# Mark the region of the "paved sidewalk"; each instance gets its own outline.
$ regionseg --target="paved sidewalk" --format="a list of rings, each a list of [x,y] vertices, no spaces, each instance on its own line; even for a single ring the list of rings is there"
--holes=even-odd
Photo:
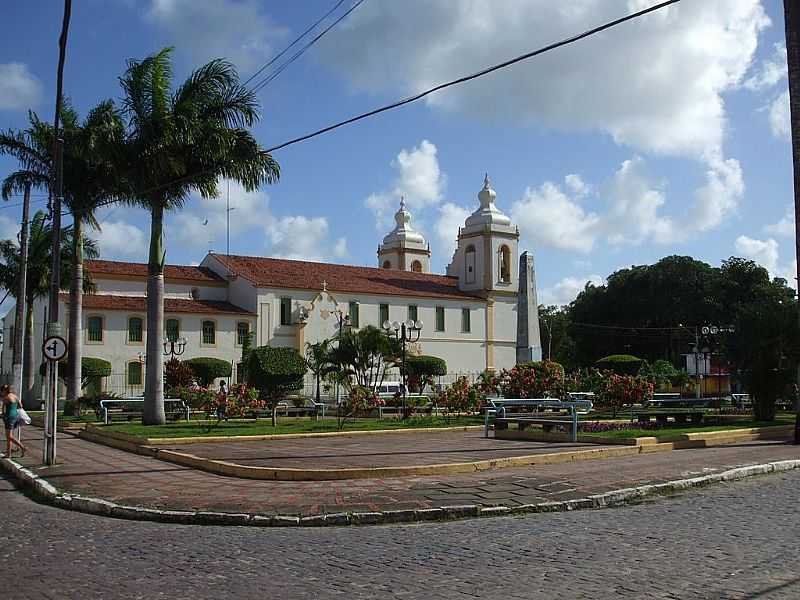
[[[295,438],[257,441],[203,442],[187,444],[159,444],[158,448],[191,454],[201,457],[255,467],[306,468],[324,469],[329,468],[390,467],[471,462],[518,456],[556,453],[609,447],[587,443],[553,443],[518,440],[498,440],[484,437],[483,431],[447,431],[443,432],[409,433]]]
[[[800,458],[800,447],[781,442],[761,441],[709,448],[645,454],[638,456],[499,470],[460,475],[312,482],[262,481],[224,477],[103,446],[64,434],[59,435],[59,454],[64,463],[53,468],[41,467],[41,430],[28,426],[25,438],[30,452],[20,461],[61,490],[113,501],[117,503],[163,509],[200,510],[307,516],[324,513],[378,511],[429,508],[451,505],[513,506],[549,501],[562,501],[634,486],[657,483],[725,470],[739,466]]]

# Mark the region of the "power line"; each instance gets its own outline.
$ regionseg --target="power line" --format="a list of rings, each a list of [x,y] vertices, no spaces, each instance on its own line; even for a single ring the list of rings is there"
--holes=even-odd
[[[296,44],[339,8],[343,4],[345,0],[338,0],[334,6],[296,38],[286,47],[279,53],[261,67],[246,80],[242,85],[245,86],[281,57]]]
[[[313,38],[304,46],[284,63],[269,75],[263,79],[253,87],[253,92],[258,92],[266,86],[318,41],[332,29],[361,5],[366,0],[358,0],[354,5]]]
[[[487,68],[477,72],[439,85],[417,94],[396,102],[347,119],[305,135],[292,139],[267,149],[270,153],[283,148],[318,136],[344,126],[387,111],[392,110],[419,100],[435,92],[463,83],[470,81],[528,59],[581,40],[626,22],[656,11],[681,1],[682,0],[668,0],[599,26],[574,36],[554,43]]]

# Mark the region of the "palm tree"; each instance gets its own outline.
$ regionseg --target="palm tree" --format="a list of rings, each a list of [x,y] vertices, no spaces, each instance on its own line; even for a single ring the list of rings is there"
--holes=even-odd
[[[75,402],[81,391],[82,336],[81,331],[82,314],[84,226],[100,229],[94,213],[97,208],[114,200],[120,187],[120,178],[115,166],[124,128],[121,116],[112,101],[106,100],[91,110],[81,124],[78,115],[68,102],[63,103],[61,113],[62,129],[61,134],[64,138],[63,185],[64,200],[73,217],[73,234],[71,238],[71,268],[69,326],[69,362],[67,378],[67,400]],[[4,199],[29,187],[49,190],[53,141],[53,125],[40,120],[32,111],[29,115],[30,128],[21,132],[10,131],[0,134],[0,153],[14,156],[20,162],[20,168],[5,178],[2,187],[2,195]]]
[[[331,341],[327,339],[313,344],[307,342],[305,360],[308,368],[314,376],[315,380],[315,400],[316,404],[320,404],[320,389],[321,379],[327,375],[335,368],[331,359]]]
[[[793,153],[794,190],[795,224],[796,231],[795,235],[798,285],[800,285],[800,239],[797,234],[800,230],[800,7],[795,0],[784,0],[785,31],[786,41],[791,123],[791,134]],[[800,444],[800,401],[796,400],[798,402],[794,438],[794,444]],[[798,376],[800,379],[800,367],[798,367]]]
[[[205,197],[218,196],[218,179],[225,178],[239,182],[248,192],[279,179],[279,166],[269,153],[263,150],[248,130],[259,119],[256,94],[239,83],[238,74],[231,64],[223,60],[213,60],[192,73],[176,91],[172,92],[171,48],[167,48],[141,61],[130,60],[121,81],[124,92],[124,111],[127,121],[125,173],[130,184],[129,199],[150,211],[151,223],[147,291],[147,355],[143,424],[160,424],[165,422],[163,399],[163,358],[162,354],[165,251],[163,241],[163,220],[165,211],[181,209],[194,191]]]
[[[52,262],[52,229],[44,212],[38,211],[31,220],[29,239],[29,251],[26,284],[26,297],[27,305],[24,328],[25,344],[23,397],[27,400],[33,398],[34,380],[36,372],[33,333],[34,302],[49,294]],[[2,240],[0,245],[0,285],[16,298],[20,273],[20,254],[16,242],[12,240]],[[73,231],[70,227],[62,229],[62,237],[66,241],[61,250],[61,260],[65,267],[61,273],[61,284],[63,288],[70,282],[73,250]],[[98,255],[93,241],[84,238],[81,250],[87,256],[92,258]],[[88,277],[84,282],[84,291],[91,291],[92,281]],[[21,324],[15,322],[15,327],[19,328]]]

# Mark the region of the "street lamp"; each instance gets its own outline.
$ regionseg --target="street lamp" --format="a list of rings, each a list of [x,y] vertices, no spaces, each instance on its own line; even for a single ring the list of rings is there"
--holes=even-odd
[[[415,343],[420,339],[423,322],[418,320],[409,319],[401,323],[397,321],[384,320],[383,327],[387,337],[396,339],[400,341],[402,345],[402,359],[403,413],[404,418],[406,414],[407,384],[406,359],[406,342]]]
[[[340,308],[337,308],[330,312],[336,317],[338,329],[338,338],[340,344],[344,329],[345,330],[350,328],[352,324],[351,316]],[[337,406],[337,419],[341,402],[340,399],[340,389],[339,380],[337,379],[335,383],[335,394]]]
[[[179,338],[175,340],[165,340],[163,343],[163,352],[165,357],[170,356],[173,360],[176,356],[180,356],[184,353],[187,342],[186,338]]]

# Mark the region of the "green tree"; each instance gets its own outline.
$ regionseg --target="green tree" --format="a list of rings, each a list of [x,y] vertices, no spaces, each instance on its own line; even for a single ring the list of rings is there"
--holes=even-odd
[[[570,312],[568,308],[559,306],[543,306],[539,307],[539,317],[543,358],[557,362],[570,369],[575,365],[575,344],[570,333]]]
[[[211,385],[216,378],[229,378],[232,373],[232,366],[230,362],[221,359],[210,357],[196,357],[182,362],[192,371],[194,377],[201,386],[207,387]]]
[[[26,296],[27,307],[24,326],[25,344],[23,398],[32,400],[36,370],[34,363],[35,343],[33,337],[33,305],[36,300],[46,297],[50,289],[52,258],[52,231],[44,212],[38,211],[31,220],[29,239],[29,251],[26,284]],[[16,242],[12,240],[2,240],[0,244],[0,286],[16,298],[20,273],[20,254]],[[73,247],[71,228],[63,228],[61,237],[65,242],[61,248],[61,261],[65,268],[61,269],[61,286],[66,287],[70,283]],[[97,256],[95,243],[84,237],[81,250],[89,258]],[[84,278],[84,291],[91,291],[93,286],[90,278]],[[15,323],[15,327],[20,327],[20,323]]]
[[[315,402],[319,404],[321,396],[320,393],[321,381],[335,368],[331,360],[331,341],[326,339],[313,344],[306,343],[305,359],[308,370],[313,374],[315,381]]]
[[[399,342],[390,339],[380,330],[373,326],[367,326],[356,331],[345,330],[339,339],[337,346],[331,351],[331,362],[337,366],[337,371],[345,377],[344,382],[347,389],[355,385],[374,391],[384,380],[387,370],[394,365],[400,353]]]
[[[122,78],[124,115],[127,119],[124,170],[128,184],[127,197],[150,212],[151,220],[147,291],[147,367],[143,424],[161,424],[165,422],[162,371],[163,359],[161,349],[164,321],[164,267],[166,255],[163,238],[163,219],[166,211],[180,209],[195,191],[205,198],[218,197],[218,180],[224,178],[238,182],[249,192],[279,179],[279,165],[257,142],[248,130],[259,118],[256,94],[240,83],[236,69],[225,60],[214,60],[194,71],[176,91],[172,92],[171,47],[139,61],[131,60]]]
[[[406,356],[406,369],[409,388],[420,394],[423,394],[426,386],[434,382],[433,378],[447,375],[447,366],[446,361],[438,357],[424,355]]]
[[[67,400],[75,402],[81,391],[83,259],[84,226],[100,229],[94,214],[96,209],[114,200],[118,195],[120,177],[116,169],[124,128],[120,114],[112,101],[108,99],[93,108],[82,123],[77,113],[67,101],[63,104],[60,117],[63,126],[59,133],[64,141],[63,172],[63,191],[65,203],[73,218],[72,235],[69,325],[69,358],[67,372]],[[23,131],[8,131],[0,134],[0,155],[5,154],[16,157],[20,168],[6,177],[2,185],[2,196],[7,201],[12,194],[22,192],[28,187],[46,190],[50,188],[54,139],[52,125],[40,119],[36,113],[29,112],[29,128]]]
[[[278,402],[289,392],[302,389],[303,381],[306,371],[306,363],[303,357],[293,348],[263,346],[251,350],[247,356],[247,384],[259,390],[259,398],[267,402],[272,412],[272,426],[276,426]]]

